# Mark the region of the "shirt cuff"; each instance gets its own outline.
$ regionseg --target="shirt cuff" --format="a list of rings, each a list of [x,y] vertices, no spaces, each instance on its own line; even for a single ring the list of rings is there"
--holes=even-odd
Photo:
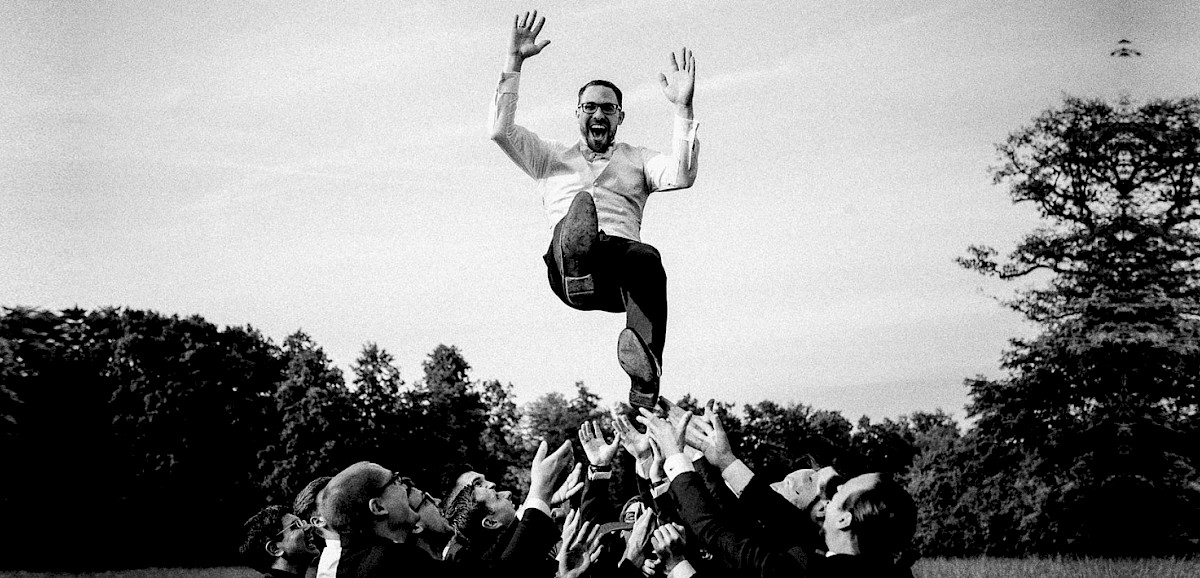
[[[674,133],[677,138],[691,142],[695,142],[699,123],[693,119],[689,119],[676,115],[674,125]],[[503,86],[503,78],[502,83]]]
[[[635,463],[635,472],[638,477],[645,479],[650,479],[649,469],[653,462],[653,457],[642,459],[637,459]]]
[[[722,477],[726,484],[736,495],[740,497],[746,486],[754,475],[753,471],[748,468],[740,459],[737,459],[722,472]]]
[[[536,498],[531,497],[527,498],[517,513],[517,518],[522,520],[524,512],[531,508],[541,511],[549,517],[550,515],[550,507],[548,503]]]
[[[663,481],[663,482],[651,488],[651,494],[652,498],[657,498],[668,491],[670,486],[670,481]]]
[[[612,474],[611,470],[593,470],[589,468],[588,475],[588,481],[602,480],[606,480],[611,478]]]
[[[664,462],[664,469],[667,475],[669,481],[673,481],[679,474],[686,472],[694,472],[695,469],[692,463],[683,453],[678,453],[667,458]]]
[[[696,571],[689,561],[685,559],[676,565],[667,575],[668,578],[689,578],[694,575]]]
[[[501,75],[499,85],[497,89],[497,93],[518,93],[520,74],[519,72],[502,72]]]

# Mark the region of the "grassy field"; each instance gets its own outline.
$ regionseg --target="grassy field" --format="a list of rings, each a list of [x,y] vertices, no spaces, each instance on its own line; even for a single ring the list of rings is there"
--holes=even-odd
[[[221,567],[217,568],[186,569],[182,568],[154,568],[77,574],[63,573],[52,573],[0,571],[0,578],[153,578],[165,577],[177,578],[259,578],[262,574],[243,567]]]
[[[1077,578],[1192,578],[1200,575],[1200,560],[1151,559],[1145,560],[1120,560],[1016,559],[980,558],[976,559],[921,559],[914,567],[915,578],[993,578],[1025,577],[1052,578],[1060,577]],[[79,574],[0,571],[0,578],[150,578],[167,577],[190,578],[257,578],[259,574],[244,568],[227,567],[202,569],[158,568]]]
[[[915,578],[985,578],[1031,577],[1096,578],[1192,578],[1200,576],[1200,560],[1154,559],[1131,560],[1077,559],[1022,559],[977,558],[973,559],[922,559],[913,567]]]

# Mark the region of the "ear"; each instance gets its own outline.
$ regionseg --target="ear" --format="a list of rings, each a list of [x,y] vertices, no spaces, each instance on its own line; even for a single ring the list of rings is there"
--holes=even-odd
[[[622,124],[625,117],[625,113],[624,110],[620,110],[618,115],[616,125],[618,126]]]
[[[840,530],[844,530],[852,525],[853,517],[851,513],[847,511],[843,511],[836,515],[834,519],[835,527]],[[826,516],[828,517],[829,514],[827,509]]]
[[[494,515],[488,515],[483,518],[481,523],[484,528],[490,530],[494,530],[499,529],[501,525]]]
[[[383,505],[381,500],[377,498],[373,498],[368,501],[368,507],[373,515],[377,516],[389,514],[387,508]]]
[[[264,546],[265,551],[272,557],[275,558],[281,557],[283,554],[283,548],[279,544],[279,543],[268,539]]]

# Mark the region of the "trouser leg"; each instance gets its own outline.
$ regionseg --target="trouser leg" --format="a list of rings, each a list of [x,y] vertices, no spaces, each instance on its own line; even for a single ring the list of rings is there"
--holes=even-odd
[[[666,277],[659,252],[653,246],[624,238],[609,236],[601,232],[591,252],[589,262],[595,283],[595,293],[587,299],[567,299],[561,266],[555,256],[555,249],[561,234],[562,222],[556,225],[550,246],[544,258],[547,268],[548,282],[554,292],[565,304],[580,310],[598,310],[626,313],[626,326],[637,333],[661,364],[667,324]]]
[[[626,241],[616,260],[618,264],[615,271],[626,315],[626,326],[638,333],[661,364],[667,324],[666,276],[659,252],[652,246],[634,241]]]

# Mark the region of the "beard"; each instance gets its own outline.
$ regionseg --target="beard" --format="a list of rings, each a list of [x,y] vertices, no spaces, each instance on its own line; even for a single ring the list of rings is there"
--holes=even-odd
[[[600,153],[608,149],[615,140],[615,128],[607,118],[602,121],[589,122],[584,133],[584,139],[590,149],[595,152]]]

